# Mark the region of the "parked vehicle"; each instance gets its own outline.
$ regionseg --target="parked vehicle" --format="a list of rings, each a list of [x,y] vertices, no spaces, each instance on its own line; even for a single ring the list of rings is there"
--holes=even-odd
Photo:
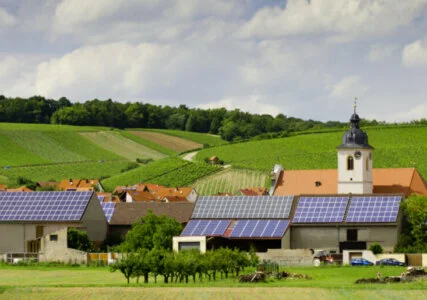
[[[313,250],[313,266],[317,266],[316,267],[320,266],[321,263],[328,264],[332,264],[333,262],[333,257],[324,250]]]
[[[352,260],[351,258],[350,264],[353,266],[370,266],[374,265],[373,263],[363,258],[353,258]]]
[[[406,266],[406,264],[393,258],[384,258],[384,259],[377,261],[376,260],[376,265],[380,265],[395,266]]]

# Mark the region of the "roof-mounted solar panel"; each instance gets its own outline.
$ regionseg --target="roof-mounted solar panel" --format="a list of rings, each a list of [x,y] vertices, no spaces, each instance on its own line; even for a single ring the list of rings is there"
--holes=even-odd
[[[197,219],[210,219],[214,218],[223,219],[259,219],[263,218],[267,219],[284,218],[289,218],[289,216],[293,201],[293,196],[233,196],[229,197],[217,196],[202,196],[197,201],[193,213],[192,218]]]
[[[400,206],[400,202],[402,201],[402,196],[358,196],[356,197],[352,197],[347,215],[346,222],[353,223],[373,223],[396,222]]]
[[[223,235],[231,221],[229,220],[190,220],[185,228],[181,234],[181,236],[219,236]]]
[[[349,197],[332,197],[301,197],[298,203],[292,222],[295,223],[335,223],[342,222],[344,218],[349,199]]]
[[[289,225],[289,220],[270,220],[261,219],[257,220],[239,220],[237,221],[233,230],[229,236],[231,238],[280,238],[285,234],[286,230]]]

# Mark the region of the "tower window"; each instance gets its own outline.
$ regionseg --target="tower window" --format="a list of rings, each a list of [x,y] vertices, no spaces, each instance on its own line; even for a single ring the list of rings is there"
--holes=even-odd
[[[348,156],[347,161],[347,170],[353,170],[354,168],[354,160],[352,156]]]
[[[366,171],[370,170],[369,169],[369,160],[370,159],[366,158]]]

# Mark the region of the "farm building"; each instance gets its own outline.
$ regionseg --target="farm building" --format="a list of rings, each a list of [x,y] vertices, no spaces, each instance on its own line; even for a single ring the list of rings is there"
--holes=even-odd
[[[191,216],[194,207],[194,203],[183,202],[169,203],[143,203],[145,202],[137,203],[125,203],[116,203],[113,212],[109,221],[109,234],[108,239],[113,242],[123,240],[127,232],[132,228],[132,224],[144,217],[151,211],[156,215],[160,216],[164,215],[172,218],[184,225],[187,223]]]
[[[0,252],[6,256],[32,252],[41,262],[50,260],[67,262],[71,259],[84,259],[84,255],[79,251],[67,248],[67,231],[68,227],[78,228],[87,231],[89,239],[96,243],[102,243],[106,237],[107,229],[107,221],[95,192],[68,192],[51,191],[47,192],[0,192],[0,240]]]
[[[207,249],[218,246],[236,246],[247,249],[252,245],[259,251],[264,251],[268,248],[307,249],[318,248],[338,252],[349,249],[367,249],[371,243],[380,243],[386,251],[392,251],[401,231],[402,215],[400,204],[404,197],[414,193],[427,195],[427,185],[419,173],[414,169],[372,169],[373,147],[368,144],[368,135],[359,128],[360,117],[354,112],[350,119],[351,127],[343,136],[342,143],[337,147],[338,157],[338,170],[308,170],[286,171],[279,165],[274,166],[271,196],[227,197],[199,197],[190,221],[177,241],[175,248],[198,247],[199,243],[194,241],[195,236],[207,236]]]

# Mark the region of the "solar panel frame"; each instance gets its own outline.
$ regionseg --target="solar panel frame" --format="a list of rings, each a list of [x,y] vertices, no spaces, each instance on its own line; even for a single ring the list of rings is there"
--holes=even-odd
[[[397,221],[398,214],[400,209],[400,203],[404,197],[398,195],[388,196],[384,195],[382,196],[355,196],[351,199],[349,208],[347,214],[346,223],[393,223]]]
[[[199,219],[194,220],[190,220],[187,224],[183,231],[182,230],[181,236],[222,236],[225,232],[232,220],[215,220]]]
[[[298,204],[295,211],[294,216],[292,220],[293,223],[339,223],[343,222],[345,215],[346,210],[348,205],[349,197],[341,196],[312,196],[308,197],[300,197]]]
[[[114,202],[102,202],[101,205],[102,208],[104,213],[108,223],[109,222],[110,222],[112,215],[114,214],[115,204]]]
[[[48,192],[10,192],[0,193],[0,221],[80,221],[81,218],[94,192],[90,191],[79,192],[75,191],[72,192],[50,191]]]
[[[290,220],[264,219],[248,219],[244,220],[237,220],[234,228],[232,232],[230,233],[229,238],[282,238],[290,224]]]
[[[192,219],[259,219],[263,218],[278,219],[288,218],[291,210],[294,196],[213,196],[201,196],[197,201],[192,215]]]

